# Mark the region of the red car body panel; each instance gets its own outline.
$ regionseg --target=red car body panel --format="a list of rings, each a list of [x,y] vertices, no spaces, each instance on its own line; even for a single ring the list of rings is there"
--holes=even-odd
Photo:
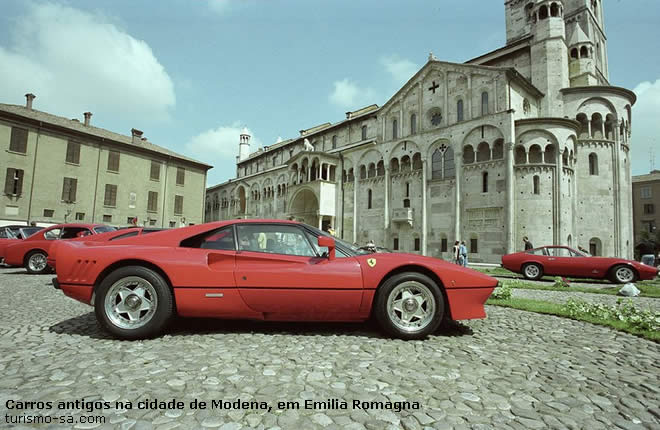
[[[551,276],[567,276],[581,278],[589,278],[600,279],[607,278],[612,267],[623,264],[632,267],[638,274],[640,280],[651,280],[657,276],[658,270],[654,267],[645,265],[635,261],[620,258],[587,256],[569,247],[561,246],[546,246],[523,252],[509,254],[502,257],[502,266],[511,271],[522,274],[522,268],[525,264],[532,263],[539,264],[543,269],[543,274]],[[570,257],[551,255],[539,255],[533,253],[547,249],[549,254],[558,248],[567,249],[578,255]]]
[[[497,284],[497,280],[484,274],[436,259],[412,254],[373,254],[332,258],[299,256],[259,252],[180,247],[181,241],[235,223],[270,223],[299,225],[295,222],[278,220],[231,220],[186,227],[106,242],[88,240],[63,242],[57,246],[58,284],[66,295],[90,305],[94,288],[113,268],[128,264],[142,264],[160,272],[173,289],[177,312],[180,316],[253,319],[263,320],[330,321],[363,321],[369,317],[376,290],[388,275],[396,271],[416,270],[427,273],[438,281],[445,290],[446,302],[445,312],[453,319],[485,318],[484,303]]]
[[[71,224],[60,224],[49,227],[37,232],[23,240],[17,241],[7,246],[4,253],[4,262],[9,265],[14,266],[23,266],[25,255],[34,250],[41,250],[48,254],[52,245],[60,240],[58,239],[46,239],[44,235],[48,234],[51,230],[66,228],[64,227],[83,228],[88,229],[91,234],[95,234],[93,228],[104,225],[102,224]],[[61,239],[62,240],[72,240],[70,239]]]

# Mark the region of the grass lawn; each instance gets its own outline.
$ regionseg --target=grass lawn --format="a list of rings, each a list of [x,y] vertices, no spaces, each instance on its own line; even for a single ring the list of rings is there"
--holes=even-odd
[[[574,283],[575,279],[567,278],[573,282],[569,288],[557,287],[550,283],[544,285],[525,281],[522,275],[511,272],[503,268],[491,268],[486,269],[475,269],[481,272],[493,276],[510,277],[522,280],[510,286],[514,288],[538,290],[583,292],[587,293],[613,295],[617,295],[622,285],[611,284],[610,282],[601,280],[590,280],[580,279],[580,281],[593,283],[610,284],[611,286],[600,288],[587,287]],[[656,279],[649,281],[641,281],[634,283],[640,291],[640,297],[660,298],[660,279]],[[554,281],[554,277],[542,277],[542,280]]]
[[[637,328],[628,323],[614,319],[602,319],[593,317],[589,315],[577,316],[572,316],[564,309],[562,304],[552,303],[543,301],[517,298],[513,298],[506,300],[494,299],[490,298],[485,304],[506,307],[527,311],[558,316],[609,327],[651,340],[651,341],[660,342],[660,332],[657,331],[643,330]]]

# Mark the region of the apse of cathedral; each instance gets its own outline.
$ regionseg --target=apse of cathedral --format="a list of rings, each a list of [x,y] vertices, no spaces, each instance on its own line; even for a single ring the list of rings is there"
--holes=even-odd
[[[525,235],[537,246],[557,244],[588,249],[595,255],[632,257],[632,211],[630,163],[631,107],[635,102],[634,92],[610,84],[607,62],[607,41],[603,25],[602,0],[506,0],[505,4],[507,45],[460,64],[443,61],[430,53],[426,64],[382,106],[372,105],[346,113],[346,119],[301,130],[299,136],[251,152],[248,132],[240,135],[235,178],[207,189],[205,221],[241,218],[295,219],[325,230],[331,226],[338,238],[361,245],[369,241],[389,249],[450,259],[454,240],[465,240],[471,262],[500,262],[501,255],[522,250]]]

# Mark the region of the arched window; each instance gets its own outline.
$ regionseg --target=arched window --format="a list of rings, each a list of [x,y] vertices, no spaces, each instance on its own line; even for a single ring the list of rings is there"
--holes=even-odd
[[[460,122],[464,120],[463,111],[463,100],[461,99],[460,98],[457,102],[457,122]]]
[[[580,49],[580,57],[583,58],[588,58],[589,56],[589,54],[587,46],[582,46]]]
[[[360,168],[360,179],[366,179],[367,176],[366,167],[365,165],[361,165]]]
[[[486,116],[489,112],[489,99],[488,92],[483,92],[481,95],[481,114]]]
[[[384,176],[385,172],[384,166],[384,162],[381,160],[377,163],[376,170],[376,175],[379,176]]]
[[[550,13],[552,17],[558,17],[559,15],[559,8],[557,4],[556,3],[552,3],[550,9]]]
[[[538,175],[535,175],[533,178],[533,194],[537,194],[536,195],[540,194],[540,179]]]
[[[490,148],[487,142],[480,142],[477,148],[477,160],[478,162],[489,161],[491,157],[490,154]]]
[[[392,137],[393,139],[397,139],[398,137],[398,122],[395,118],[392,122]]]
[[[453,178],[455,177],[455,168],[454,153],[452,147],[448,147],[444,153],[443,170],[443,175],[444,179]]]
[[[374,163],[370,163],[368,168],[367,177],[371,178],[376,176],[376,168]]]
[[[408,155],[404,155],[401,160],[401,164],[400,167],[401,171],[410,171],[411,169],[411,161],[409,156]]]
[[[592,152],[589,156],[589,174],[592,175],[598,175],[598,163],[597,154],[593,153]]]
[[[463,150],[463,163],[465,164],[469,164],[474,163],[475,159],[475,155],[473,147],[470,145],[466,145]]]
[[[578,59],[578,49],[576,48],[572,48],[570,54],[571,58],[576,59]]]
[[[368,197],[368,209],[372,209],[372,191],[373,190],[369,189],[367,191]]]
[[[413,156],[412,162],[412,166],[413,170],[421,170],[423,166],[423,164],[421,158],[421,154],[419,153],[415,153]]]
[[[437,148],[432,155],[432,179],[442,179],[442,172],[443,154]]]
[[[390,161],[390,169],[392,174],[398,173],[399,171],[399,163],[398,159],[394,158]]]
[[[332,149],[336,149],[337,145],[337,137],[335,134],[332,138]]]
[[[483,193],[487,193],[488,191],[488,172],[483,172],[482,175],[482,191]]]
[[[410,126],[411,134],[416,134],[417,132],[417,122],[416,115],[414,112],[410,117]]]
[[[529,152],[529,162],[532,163],[542,163],[543,161],[542,154],[540,146],[535,144],[530,147]]]
[[[544,5],[540,7],[539,14],[539,19],[546,19],[548,16],[548,11],[547,6]]]
[[[494,143],[494,145],[492,153],[493,154],[492,158],[495,160],[504,158],[503,147],[503,143],[504,143],[503,139],[497,139]]]
[[[367,125],[363,125],[361,129],[361,138],[362,140],[366,140],[367,138]]]

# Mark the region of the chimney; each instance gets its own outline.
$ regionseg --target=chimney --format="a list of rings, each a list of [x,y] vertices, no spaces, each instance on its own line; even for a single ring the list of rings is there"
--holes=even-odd
[[[92,113],[90,112],[85,112],[84,115],[84,125],[86,126],[90,126],[90,124]]]
[[[36,97],[34,94],[30,93],[29,93],[25,95],[26,99],[26,107],[28,110],[32,110],[32,107],[33,101]]]
[[[134,128],[132,130],[131,128],[132,136],[132,142],[133,144],[137,144],[140,143],[143,133],[142,131]]]

